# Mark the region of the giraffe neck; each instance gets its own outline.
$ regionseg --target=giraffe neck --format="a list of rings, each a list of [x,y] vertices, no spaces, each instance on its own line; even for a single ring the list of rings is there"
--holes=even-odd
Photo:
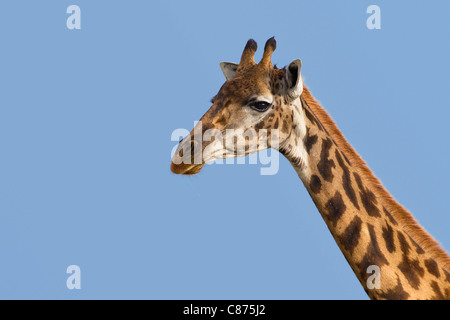
[[[335,240],[369,297],[373,299],[450,299],[450,258],[437,244],[417,223],[407,210],[397,203],[393,199],[344,138],[331,119],[305,87],[302,97],[293,103],[295,115],[292,133],[280,149],[294,167],[327,225]]]

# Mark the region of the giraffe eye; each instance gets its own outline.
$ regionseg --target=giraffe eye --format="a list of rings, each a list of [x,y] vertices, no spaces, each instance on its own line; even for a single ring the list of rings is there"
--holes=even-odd
[[[254,102],[249,105],[252,109],[257,111],[259,112],[263,112],[267,110],[271,105],[271,104],[265,101],[257,101],[255,102]]]

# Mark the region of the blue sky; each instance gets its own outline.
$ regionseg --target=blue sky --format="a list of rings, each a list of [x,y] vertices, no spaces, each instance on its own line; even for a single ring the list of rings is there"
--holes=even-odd
[[[281,159],[278,175],[260,176],[258,165],[208,165],[197,177],[178,177],[170,173],[171,133],[178,128],[190,129],[210,106],[210,101],[225,80],[218,65],[222,61],[238,61],[247,40],[254,37],[261,49],[268,38],[275,35],[278,45],[272,61],[282,67],[298,57],[303,61],[302,72],[307,86],[335,120],[347,138],[389,190],[446,249],[450,250],[449,182],[450,178],[448,138],[450,53],[448,12],[450,3],[441,1],[248,1],[74,1],[2,1],[0,8],[1,59],[0,72],[0,298],[64,299],[368,299],[364,293],[295,172],[285,158]],[[366,29],[366,8],[373,3],[381,7],[381,30]],[[81,9],[81,30],[66,29],[67,7],[76,3]],[[78,265],[81,270],[81,290],[67,290],[67,266]]]

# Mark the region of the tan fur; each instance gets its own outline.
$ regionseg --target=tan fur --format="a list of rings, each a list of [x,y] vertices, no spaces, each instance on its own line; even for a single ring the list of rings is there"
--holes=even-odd
[[[261,61],[257,65],[253,59],[257,47],[255,41],[249,40],[245,48],[239,65],[226,74],[227,80],[212,101],[213,105],[201,119],[204,129],[214,129],[224,132],[228,129],[248,129],[278,131],[280,144],[275,148],[291,162],[312,198],[339,247],[349,263],[369,297],[373,299],[450,299],[450,258],[432,237],[422,228],[408,211],[396,202],[345,138],[332,119],[311,94],[306,86],[300,87],[300,59],[283,69],[273,68],[270,58],[276,47],[276,41],[272,38],[267,41]],[[205,163],[180,162],[186,149],[188,161],[207,148],[211,140],[195,141],[195,128],[180,144],[171,164],[171,169],[175,174],[197,174]],[[367,268],[374,265],[381,267],[383,286],[374,291],[367,284],[368,277]],[[269,108],[257,113],[250,101],[262,96],[274,98]],[[257,151],[246,144],[244,149],[247,155]],[[192,148],[197,144],[201,144],[199,148]],[[216,152],[223,151],[220,146]]]
[[[380,181],[373,173],[364,161],[347,141],[332,119],[329,115],[312,95],[305,85],[302,96],[311,108],[314,113],[325,128],[348,158],[356,170],[378,198],[392,214],[397,221],[402,225],[406,233],[420,246],[426,251],[430,253],[441,266],[448,271],[450,271],[450,257],[439,245],[418,223],[408,210],[407,210],[395,200],[389,192],[385,189]]]

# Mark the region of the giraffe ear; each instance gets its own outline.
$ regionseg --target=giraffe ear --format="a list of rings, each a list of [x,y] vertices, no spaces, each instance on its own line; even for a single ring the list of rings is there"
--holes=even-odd
[[[230,80],[234,78],[236,73],[237,67],[238,69],[238,64],[230,62],[221,62],[220,65],[221,69],[227,80]]]
[[[301,59],[297,59],[293,61],[286,67],[286,80],[285,78],[287,85],[287,94],[290,98],[294,99],[298,98],[301,94],[303,90],[303,82],[301,76]]]

